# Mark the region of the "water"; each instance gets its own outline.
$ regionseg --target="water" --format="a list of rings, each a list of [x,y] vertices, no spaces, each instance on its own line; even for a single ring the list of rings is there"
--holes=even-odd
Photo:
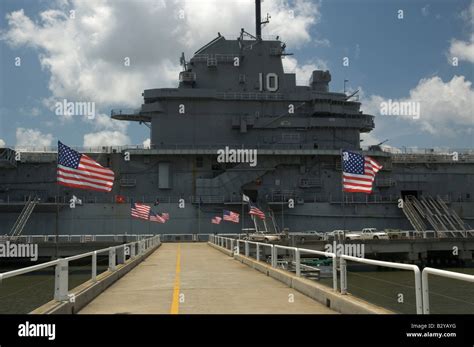
[[[24,314],[30,312],[53,299],[54,295],[54,266],[42,270],[3,280],[0,286],[0,314]],[[69,288],[70,290],[87,281],[91,278],[92,269],[90,264],[69,267]],[[102,259],[98,258],[97,275],[108,269],[108,259]],[[6,268],[0,266],[0,272],[10,271],[14,269],[10,267]]]
[[[374,270],[364,271],[355,271],[349,268],[347,274],[348,288],[348,292],[355,296],[377,305],[398,313],[407,313],[416,314],[414,279],[414,275],[412,271],[394,270],[376,271],[375,267],[370,267]],[[430,309],[430,313],[435,314],[474,314],[474,284],[468,282],[450,279],[432,275],[429,275]],[[474,268],[446,268],[445,270],[469,274],[474,275]],[[332,287],[332,278],[328,279],[322,279],[321,282]]]

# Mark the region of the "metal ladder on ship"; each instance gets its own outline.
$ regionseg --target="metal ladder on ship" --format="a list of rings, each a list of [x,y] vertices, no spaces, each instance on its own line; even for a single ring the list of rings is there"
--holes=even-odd
[[[39,201],[38,197],[36,196],[33,197],[30,195],[18,218],[13,226],[11,230],[10,235],[13,239],[21,235],[26,224],[32,213],[34,208]]]

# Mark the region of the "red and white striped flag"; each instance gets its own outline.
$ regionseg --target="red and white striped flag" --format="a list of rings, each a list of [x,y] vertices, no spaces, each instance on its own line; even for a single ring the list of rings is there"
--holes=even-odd
[[[161,216],[165,221],[168,221],[170,218],[169,213],[162,213]]]
[[[376,173],[384,167],[370,157],[347,151],[342,151],[343,169],[343,192],[361,192],[369,194],[372,192],[372,188]]]
[[[265,220],[265,216],[264,212],[260,210],[257,206],[251,203],[250,202],[250,207],[249,214],[252,215],[256,216],[261,219],[264,220]]]
[[[212,224],[220,224],[220,223],[222,219],[221,217],[217,216],[211,219]]]
[[[163,217],[159,215],[154,212],[151,211],[150,213],[149,220],[153,222],[163,223],[167,222],[166,221]]]
[[[70,187],[82,189],[106,192],[110,192],[112,189],[114,181],[114,173],[112,170],[105,168],[89,157],[74,150],[58,141],[57,179],[58,184]]]
[[[151,209],[151,207],[147,205],[138,203],[132,203],[131,206],[131,216],[134,218],[149,220],[150,213]]]
[[[231,211],[224,210],[223,213],[223,219],[224,221],[228,221],[236,223],[239,223],[239,214]]]

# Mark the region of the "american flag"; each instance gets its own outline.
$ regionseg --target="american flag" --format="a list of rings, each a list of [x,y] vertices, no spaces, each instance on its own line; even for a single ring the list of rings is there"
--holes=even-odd
[[[223,219],[226,221],[234,222],[235,223],[239,223],[239,214],[231,211],[224,210],[223,213]]]
[[[135,218],[143,219],[148,220],[150,215],[151,207],[147,205],[138,203],[132,203],[131,206],[131,216]]]
[[[98,163],[86,155],[78,152],[72,149],[58,141],[57,183],[69,187],[106,192],[110,192],[112,189],[114,181],[114,172],[111,170],[103,167]]]
[[[343,169],[343,192],[361,192],[369,194],[372,192],[372,187],[376,173],[382,169],[382,166],[370,157],[347,151],[342,151]]]
[[[250,207],[249,214],[252,215],[256,216],[261,219],[263,220],[265,219],[265,215],[263,211],[262,211],[255,205],[251,203],[250,202]]]
[[[150,211],[149,220],[153,222],[164,223],[167,221],[161,216],[152,211]]]
[[[162,213],[161,216],[165,221],[168,221],[170,218],[169,213]]]
[[[222,219],[221,217],[217,216],[211,219],[212,224],[220,224],[220,223]]]

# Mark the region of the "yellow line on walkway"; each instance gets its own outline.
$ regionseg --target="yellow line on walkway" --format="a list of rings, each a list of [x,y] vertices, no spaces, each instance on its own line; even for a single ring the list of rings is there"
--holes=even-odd
[[[170,312],[170,314],[178,314],[179,312],[179,307],[180,285],[180,256],[181,258],[180,251],[180,245],[178,244],[177,252],[176,267],[175,279],[173,291],[173,297]]]

